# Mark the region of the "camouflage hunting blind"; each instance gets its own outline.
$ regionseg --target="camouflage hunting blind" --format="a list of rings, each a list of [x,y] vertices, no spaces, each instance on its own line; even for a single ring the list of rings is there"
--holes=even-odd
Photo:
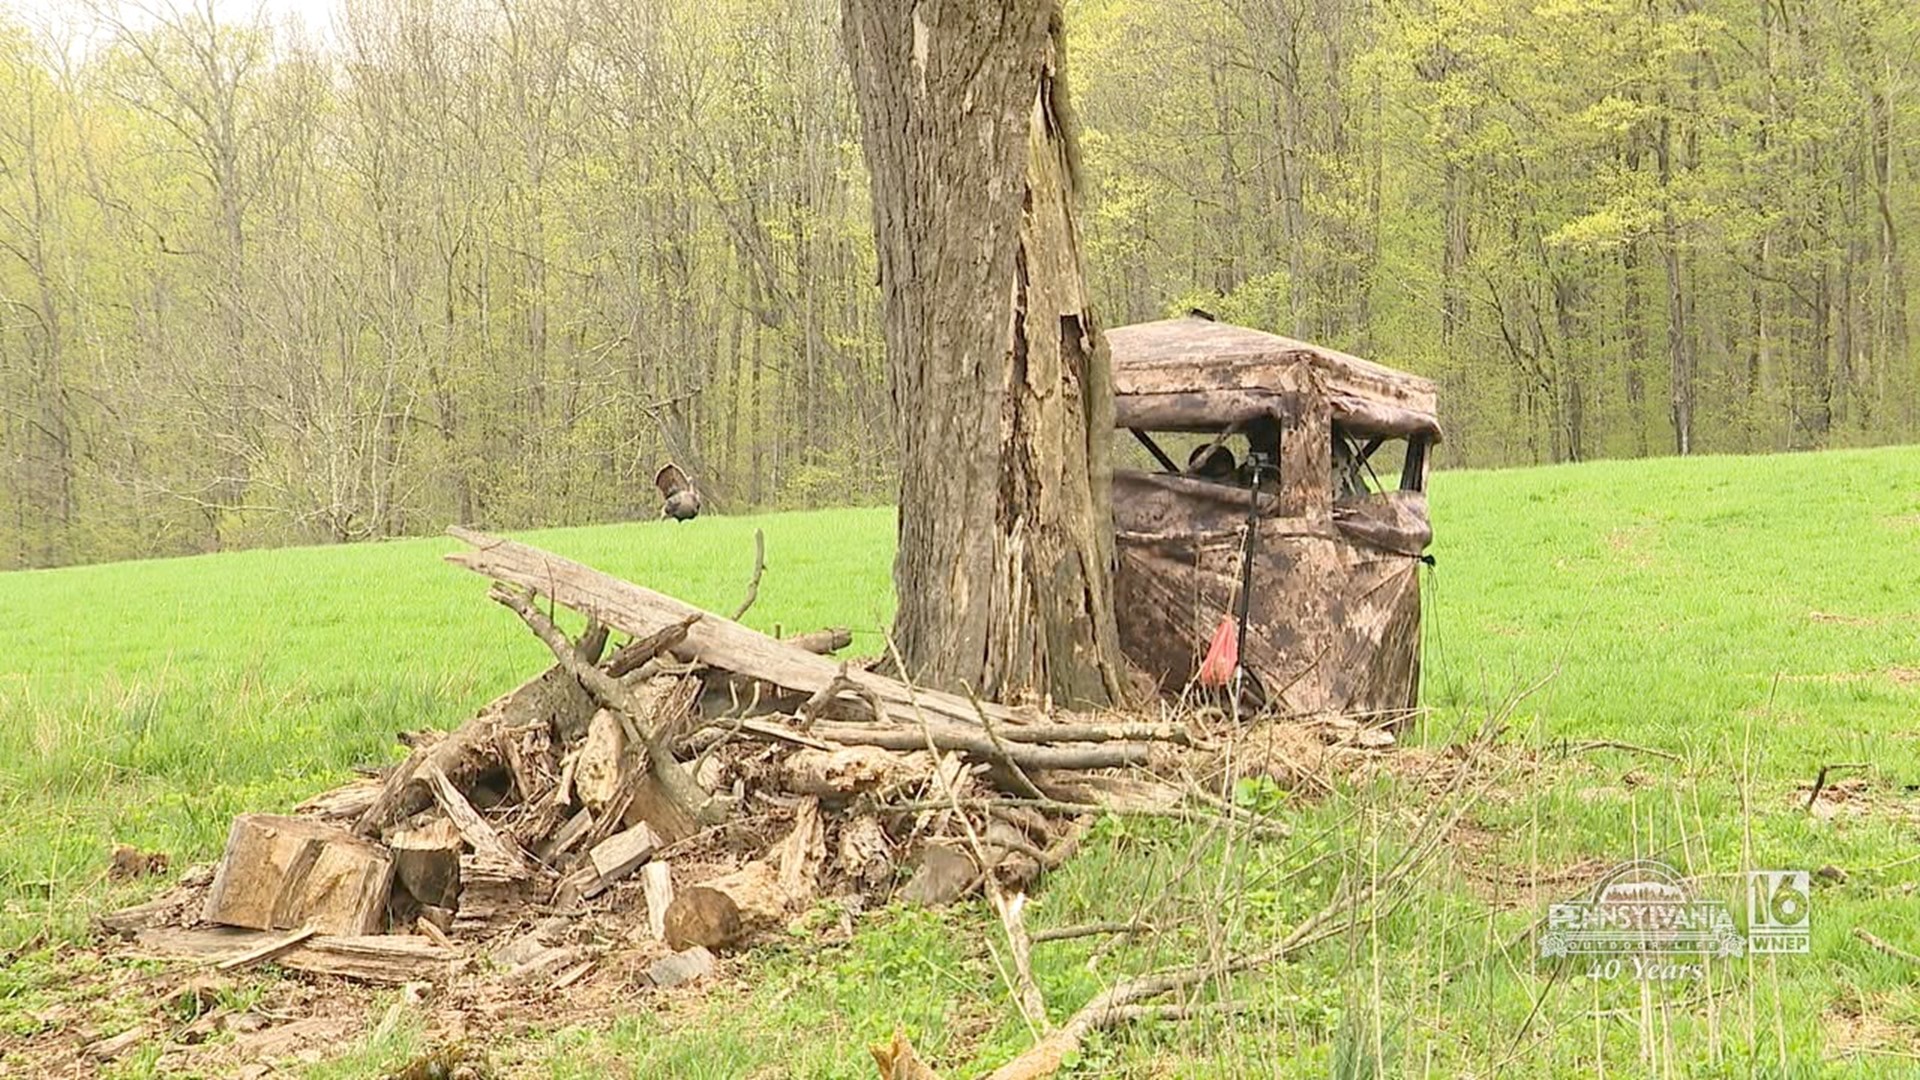
[[[1432,537],[1425,494],[1431,448],[1441,437],[1432,382],[1348,355],[1263,332],[1192,316],[1117,328],[1109,333],[1116,395],[1116,424],[1147,452],[1117,455],[1112,494],[1117,553],[1116,602],[1122,648],[1166,690],[1178,691],[1200,674],[1210,638],[1245,616],[1237,656],[1253,693],[1285,713],[1395,714],[1416,705],[1419,668],[1419,566]]]

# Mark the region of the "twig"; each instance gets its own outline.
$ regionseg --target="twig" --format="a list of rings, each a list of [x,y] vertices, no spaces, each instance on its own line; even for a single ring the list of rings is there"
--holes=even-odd
[[[1568,746],[1566,752],[1570,754],[1574,754],[1603,749],[1612,749],[1642,754],[1682,764],[1684,760],[1680,755],[1654,748],[1613,740],[1590,740]]]
[[[972,689],[969,685],[966,689],[966,696],[973,707],[988,738],[1001,757],[1000,763],[1006,768],[1013,786],[1018,794],[1028,797],[1045,798],[1044,794],[1034,783],[1003,742]]]
[[[1854,936],[1872,948],[1886,955],[1910,964],[1920,966],[1920,956],[1887,941],[1860,927],[1855,927],[1852,932]]]
[[[1811,811],[1825,787],[1828,776],[1831,771],[1869,768],[1872,763],[1860,762],[1851,762],[1822,765],[1819,769],[1805,807],[1806,812]]]
[[[756,528],[754,535],[754,545],[755,551],[753,568],[744,599],[730,617],[732,621],[738,622],[754,604],[757,599],[758,591],[765,564],[764,557],[764,536],[762,530]]]
[[[1127,935],[1158,932],[1156,927],[1148,923],[1138,921],[1126,922],[1111,921],[1089,923],[1041,930],[1031,934],[1031,942],[1036,943],[1061,941],[1106,934]]]

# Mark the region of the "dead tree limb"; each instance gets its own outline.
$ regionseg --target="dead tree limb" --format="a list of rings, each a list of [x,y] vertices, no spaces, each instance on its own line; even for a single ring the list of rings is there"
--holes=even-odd
[[[521,543],[454,526],[448,532],[473,547],[447,556],[450,561],[487,577],[537,591],[556,602],[640,638],[697,613],[699,609],[645,587],[607,575],[581,564]],[[712,614],[693,623],[676,653],[682,660],[723,670],[809,696],[833,681],[838,665],[831,660],[759,633],[723,617]],[[847,672],[847,677],[882,703],[891,721],[918,727],[918,713],[937,723],[977,729],[976,713],[963,696],[926,690],[916,692],[918,710],[909,703],[908,689],[899,681],[858,669]],[[984,706],[994,720],[1012,726],[1021,720],[1014,710],[998,705]]]
[[[515,612],[589,693],[604,706],[632,722],[631,736],[645,749],[645,768],[658,782],[658,789],[676,812],[708,825],[721,809],[673,757],[659,718],[640,716],[627,687],[598,668],[581,662],[563,632],[531,602],[530,595],[500,585],[490,592],[492,598]]]

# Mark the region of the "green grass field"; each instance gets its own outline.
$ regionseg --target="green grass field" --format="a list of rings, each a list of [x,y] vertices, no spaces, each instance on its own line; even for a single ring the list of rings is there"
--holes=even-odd
[[[1920,449],[1754,458],[1707,458],[1438,475],[1433,496],[1438,567],[1427,580],[1426,717],[1403,760],[1438,761],[1520,688],[1545,682],[1510,713],[1486,768],[1489,781],[1409,900],[1288,964],[1215,984],[1250,1013],[1138,1025],[1095,1037],[1068,1076],[1908,1076],[1920,1074],[1920,967],[1867,947],[1854,928],[1920,953]],[[396,730],[453,723],[542,665],[541,650],[473,577],[439,562],[450,542],[425,540],[0,575],[0,1062],[46,1027],[89,913],[154,889],[107,884],[105,855],[116,840],[172,853],[177,867],[214,856],[234,813],[283,808],[340,780],[351,765],[391,759]],[[872,1076],[862,1045],[902,1026],[950,1077],[976,1075],[1030,1042],[999,973],[992,920],[978,903],[940,914],[895,910],[865,916],[851,941],[762,949],[753,974],[673,1007],[539,1033],[492,1050],[507,1071],[532,1076]],[[1348,884],[1389,867],[1439,799],[1405,768],[1347,779],[1314,798],[1254,789],[1246,797],[1294,824],[1288,842],[1111,820],[1036,899],[1036,927],[1152,912],[1162,932],[1122,947],[1073,941],[1037,953],[1038,977],[1056,1020],[1120,974],[1274,939]],[[766,629],[851,624],[871,651],[890,609],[891,512],[882,508],[527,533],[527,540],[714,608],[738,601],[756,526],[766,531],[769,566],[749,623]],[[1523,934],[1552,901],[1577,895],[1611,864],[1645,855],[1678,865],[1704,894],[1737,901],[1744,868],[1830,869],[1814,894],[1812,955],[1717,963],[1691,981],[1590,980],[1582,967],[1541,963]],[[416,1049],[418,1029],[402,1022],[314,1074],[377,1075]],[[1839,762],[1840,797],[1803,809],[1814,773]],[[149,1075],[153,1056],[135,1055],[123,1073]]]

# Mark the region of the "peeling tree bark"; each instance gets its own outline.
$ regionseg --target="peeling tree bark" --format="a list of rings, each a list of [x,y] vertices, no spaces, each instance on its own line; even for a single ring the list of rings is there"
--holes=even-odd
[[[1108,445],[1113,410],[1107,350],[1086,298],[1073,207],[1073,167],[1057,9],[1049,0],[843,0],[844,27],[869,167],[901,474],[895,637],[913,678],[1002,700],[1033,691],[1060,703],[1106,703],[1120,694],[1120,665],[1112,612]]]

